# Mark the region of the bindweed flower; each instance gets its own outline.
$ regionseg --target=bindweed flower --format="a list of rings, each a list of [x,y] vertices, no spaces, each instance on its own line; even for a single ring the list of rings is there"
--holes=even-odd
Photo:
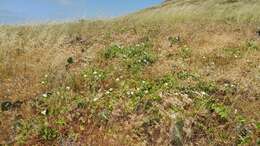
[[[208,95],[207,94],[207,93],[203,91],[200,93],[204,96]]]
[[[127,91],[127,95],[130,96],[134,95],[134,92],[132,91]]]
[[[236,109],[235,108],[234,113],[237,114],[238,110]]]
[[[105,94],[110,94],[109,90],[108,92],[107,90]]]
[[[47,92],[46,94],[45,92],[42,96],[45,98],[49,97],[48,96]]]
[[[131,95],[131,92],[129,91],[127,91],[127,95]]]
[[[145,58],[144,61],[143,59],[144,63],[148,64],[148,62]]]
[[[100,98],[96,97],[92,100],[95,102]]]
[[[43,109],[45,110],[41,111],[42,116],[43,115],[47,115],[48,110],[47,109]]]

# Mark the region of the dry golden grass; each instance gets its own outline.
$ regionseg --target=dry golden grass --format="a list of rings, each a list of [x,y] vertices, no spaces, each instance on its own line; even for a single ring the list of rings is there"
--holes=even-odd
[[[0,144],[49,145],[53,144],[82,145],[177,145],[178,141],[176,126],[179,120],[184,123],[182,143],[188,145],[232,145],[240,143],[246,145],[253,145],[259,142],[259,130],[260,100],[260,37],[256,33],[260,18],[259,7],[259,1],[226,0],[216,1],[188,0],[182,1],[178,0],[174,2],[170,2],[123,17],[104,21],[82,21],[72,23],[19,26],[0,26],[0,97],[1,109],[5,101],[22,101],[21,107],[0,111]],[[131,69],[124,69],[126,65],[133,65],[121,58],[106,59],[101,55],[115,45],[126,47],[148,43],[149,50],[157,55],[155,62],[151,65],[139,68],[141,72],[135,73]],[[140,79],[155,82],[151,88],[156,88],[153,94],[145,96],[140,102],[147,102],[157,94],[163,99],[159,102],[152,102],[152,106],[146,109],[140,105],[139,110],[132,110],[131,100],[123,93],[133,86],[139,86]],[[96,83],[89,78],[82,78],[82,72],[91,68],[107,72],[107,78]],[[157,87],[157,80],[169,74],[177,78],[178,84],[168,91]],[[106,93],[111,88],[116,91],[111,91],[117,98],[112,97],[106,98]],[[110,105],[112,109],[108,119],[105,111]],[[216,85],[217,91],[211,91],[211,81]],[[114,81],[120,80],[126,85],[122,87]],[[41,113],[47,109],[51,111],[50,116]],[[201,92],[195,98],[189,92]],[[205,97],[201,95],[204,91],[211,95]],[[53,93],[47,98],[41,98],[47,93]],[[92,102],[93,97],[100,97],[97,102]],[[215,106],[207,105],[213,100]],[[206,104],[210,109],[204,107],[202,103]],[[226,118],[226,111],[231,111]],[[57,130],[57,136],[55,131],[51,131],[52,128]],[[202,80],[206,85],[201,86]],[[178,36],[180,40],[173,40]],[[127,58],[131,61],[136,58]],[[179,108],[173,107],[178,104]],[[173,115],[179,117],[174,119]],[[224,115],[224,119],[219,117]]]

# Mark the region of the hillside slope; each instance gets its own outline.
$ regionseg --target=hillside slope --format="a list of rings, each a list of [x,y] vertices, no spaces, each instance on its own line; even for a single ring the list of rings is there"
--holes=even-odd
[[[89,21],[83,20],[76,22],[60,24],[50,24],[15,26],[0,26],[0,144],[21,145],[165,145],[256,145],[260,143],[260,99],[260,10],[260,2],[256,0],[175,0],[128,15],[110,20]]]
[[[159,19],[162,21],[167,21],[171,23],[185,21],[192,21],[196,20],[203,21],[219,21],[227,23],[249,23],[260,24],[260,14],[259,10],[260,6],[260,2],[257,0],[218,0],[220,1],[212,0],[171,0],[166,2],[159,6],[148,9],[143,10],[136,14],[130,15],[130,16],[142,21],[146,20],[150,21],[155,19]]]

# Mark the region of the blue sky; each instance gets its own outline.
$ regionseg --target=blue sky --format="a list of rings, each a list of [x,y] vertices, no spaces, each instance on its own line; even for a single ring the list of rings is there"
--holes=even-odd
[[[33,22],[59,21],[65,21],[74,19],[85,18],[90,18],[88,19],[97,18],[102,18],[113,17],[123,15],[148,7],[155,5],[163,1],[161,0],[0,0],[0,24],[28,23]]]

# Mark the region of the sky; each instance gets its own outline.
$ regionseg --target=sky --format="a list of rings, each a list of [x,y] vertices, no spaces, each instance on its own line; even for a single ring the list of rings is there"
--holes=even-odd
[[[8,24],[31,23],[38,22],[59,21],[63,21],[74,20],[84,18],[90,19],[97,18],[107,18],[125,15],[129,13],[134,12],[141,9],[155,5],[163,1],[164,0],[0,0],[0,24]]]

